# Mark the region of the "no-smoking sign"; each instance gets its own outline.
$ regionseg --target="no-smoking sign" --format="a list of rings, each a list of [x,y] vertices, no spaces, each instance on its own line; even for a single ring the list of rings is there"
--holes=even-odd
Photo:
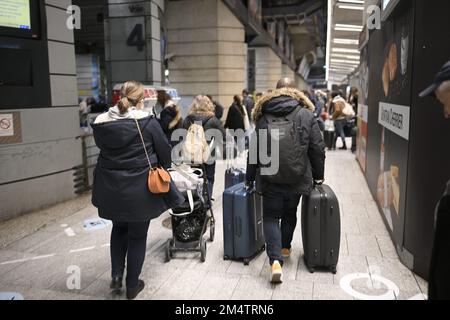
[[[0,114],[0,137],[3,137],[14,136],[14,129],[13,114]]]

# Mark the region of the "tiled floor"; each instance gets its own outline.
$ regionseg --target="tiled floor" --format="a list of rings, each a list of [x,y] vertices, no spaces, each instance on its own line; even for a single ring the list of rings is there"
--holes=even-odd
[[[208,244],[206,262],[200,263],[198,254],[179,254],[168,263],[164,263],[164,245],[172,232],[162,226],[162,221],[167,218],[166,214],[151,223],[146,260],[142,275],[147,285],[139,299],[202,299],[295,300],[328,299],[338,300],[357,299],[375,299],[379,296],[387,294],[396,299],[423,299],[427,291],[427,283],[401,264],[354,156],[350,152],[337,151],[327,153],[326,176],[327,183],[334,189],[340,201],[342,224],[341,249],[337,274],[318,272],[310,274],[304,265],[300,229],[295,232],[292,257],[286,262],[284,269],[284,283],[277,286],[268,283],[269,269],[265,252],[255,258],[248,267],[240,262],[223,261],[223,243],[221,195],[225,165],[219,162],[215,186],[216,240]],[[0,223],[0,292],[18,292],[26,299],[123,299],[123,296],[113,295],[109,289],[109,240],[110,226],[96,231],[84,231],[83,224],[85,219],[97,217],[96,210],[90,203],[89,195],[84,197],[4,223]],[[347,286],[340,281],[345,277],[356,278]],[[71,236],[65,231],[70,227],[75,234]],[[387,287],[387,279],[393,286]]]

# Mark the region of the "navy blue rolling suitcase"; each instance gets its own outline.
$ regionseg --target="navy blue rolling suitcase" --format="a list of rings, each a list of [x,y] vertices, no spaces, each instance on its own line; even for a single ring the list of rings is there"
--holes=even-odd
[[[244,169],[236,168],[230,167],[232,168],[228,168],[225,172],[225,189],[227,189],[233,186],[245,181],[245,177],[246,173]]]
[[[315,268],[326,268],[335,274],[339,256],[341,227],[339,202],[333,190],[327,185],[314,186],[314,188],[309,196],[303,196],[302,203],[302,235],[304,251],[304,257],[305,263],[310,272],[314,272]]]
[[[262,210],[262,197],[255,192],[246,190],[244,183],[240,183],[225,190],[223,196],[223,217],[224,239],[224,260],[242,260],[246,266],[249,264],[250,260],[265,249],[265,243],[263,233]]]

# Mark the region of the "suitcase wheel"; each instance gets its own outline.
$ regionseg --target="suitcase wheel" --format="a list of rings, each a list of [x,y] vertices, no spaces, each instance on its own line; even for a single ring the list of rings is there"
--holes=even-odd
[[[229,261],[230,259],[228,256],[224,255],[223,258],[224,261]]]
[[[315,268],[313,267],[308,267],[308,271],[311,273],[314,273],[315,272]]]
[[[172,244],[173,246],[172,239],[169,239],[166,244],[165,253],[165,261],[166,263],[170,262],[170,261],[173,256],[173,254],[171,250]]]
[[[336,266],[332,266],[331,268],[330,266],[330,271],[334,274],[338,273],[337,272],[337,270]]]
[[[210,234],[209,241],[212,242],[214,241],[215,235],[215,225],[213,221],[211,221],[210,226]]]
[[[250,262],[250,259],[246,258],[242,260],[244,261],[243,262],[245,266],[248,266]]]

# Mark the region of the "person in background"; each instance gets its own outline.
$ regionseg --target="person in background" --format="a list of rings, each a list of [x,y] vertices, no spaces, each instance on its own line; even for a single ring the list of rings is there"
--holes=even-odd
[[[195,123],[201,123],[206,134],[209,129],[215,129],[221,131],[223,139],[227,138],[226,137],[226,133],[221,121],[215,116],[215,111],[214,106],[210,99],[206,96],[200,95],[195,98],[189,109],[188,115],[184,121],[183,126],[184,129],[189,130],[190,126]],[[210,164],[205,164],[206,176],[208,180],[209,193],[212,199],[215,179],[216,162]],[[212,149],[216,149],[215,146],[222,148],[222,141],[214,141],[215,145]],[[212,140],[208,140],[208,134],[207,137],[207,143],[210,144]]]
[[[241,99],[237,94],[233,98],[233,104],[230,106],[225,124],[225,129],[234,130],[234,131],[239,130],[246,132],[247,129],[245,124],[247,119],[244,118],[247,116],[246,111]],[[245,148],[245,137],[240,139],[235,135],[235,142],[237,146],[239,153],[243,152]]]
[[[353,87],[350,94],[348,101],[348,103],[350,103],[352,105],[356,115],[358,114],[358,107],[359,107],[358,103],[359,97],[359,92],[358,88],[354,87]]]
[[[263,94],[262,92],[257,92],[256,95],[256,102],[257,102],[262,98]]]
[[[171,98],[165,90],[157,90],[157,100],[155,105],[152,110],[154,112],[153,113],[157,119],[160,119],[160,115],[162,111]]]
[[[160,111],[159,120],[161,126],[168,140],[172,146],[176,145],[179,141],[172,141],[172,133],[176,130],[182,128],[183,122],[180,109],[172,99],[168,93],[164,92],[166,97],[162,100],[164,103],[164,108]]]
[[[247,89],[244,89],[242,92],[242,105],[246,108],[246,112],[249,120],[250,123],[251,121],[251,114],[254,106],[254,102]]]
[[[110,288],[116,291],[120,291],[126,266],[126,299],[133,299],[143,290],[145,285],[144,281],[139,279],[145,258],[148,228],[151,220],[158,217],[169,209],[183,203],[185,198],[179,193],[175,193],[176,187],[171,185],[169,194],[154,194],[149,191],[148,186],[149,165],[136,121],[138,121],[152,167],[161,166],[166,168],[171,166],[171,147],[164,134],[157,120],[147,112],[143,111],[144,86],[140,83],[135,81],[128,81],[122,87],[120,101],[106,113],[99,115],[92,126],[96,144],[100,150],[100,154],[95,170],[92,197],[92,204],[97,207],[99,216],[104,219],[111,220],[113,225],[110,238],[111,272],[112,278]]]
[[[436,208],[435,217],[435,232],[433,244],[429,275],[429,289],[428,298],[431,300],[450,300],[450,179],[443,194]],[[443,106],[443,114],[445,119],[450,119],[450,61],[448,61],[436,76],[433,84],[419,94],[421,98],[428,96],[434,96]]]
[[[342,97],[338,96],[333,99],[332,106],[333,110],[332,120],[333,118],[336,133],[334,142],[334,146],[339,136],[342,139],[343,145],[339,150],[347,150],[346,137],[344,129],[347,124],[347,116],[343,113],[346,106],[345,100]]]
[[[221,120],[223,116],[224,110],[223,106],[218,102],[214,100],[213,100],[212,96],[208,95],[206,95],[210,100],[213,103],[215,111],[215,115],[217,119]]]
[[[302,125],[301,136],[297,141],[302,141],[306,149],[304,153],[296,158],[288,156],[284,161],[283,169],[285,175],[291,173],[293,167],[300,164],[306,167],[305,173],[301,176],[294,178],[295,183],[273,183],[271,179],[279,173],[269,176],[261,174],[261,163],[258,154],[258,164],[251,164],[248,157],[247,163],[246,184],[248,188],[252,188],[255,182],[258,191],[262,192],[263,198],[263,225],[266,244],[266,250],[270,263],[270,280],[273,284],[282,282],[282,267],[284,262],[291,254],[291,244],[297,222],[297,208],[302,194],[309,194],[313,187],[313,182],[322,183],[324,178],[325,146],[317,122],[314,118],[313,112],[315,108],[311,101],[301,92],[295,89],[295,81],[290,78],[281,78],[277,85],[277,90],[270,94],[265,95],[256,105],[252,115],[256,126],[253,138],[258,139],[258,151],[264,142],[259,139],[261,133],[269,128],[269,121],[275,121],[275,119],[285,119],[290,116],[294,116],[293,120],[296,126]],[[280,150],[278,156],[289,154],[289,150]]]

